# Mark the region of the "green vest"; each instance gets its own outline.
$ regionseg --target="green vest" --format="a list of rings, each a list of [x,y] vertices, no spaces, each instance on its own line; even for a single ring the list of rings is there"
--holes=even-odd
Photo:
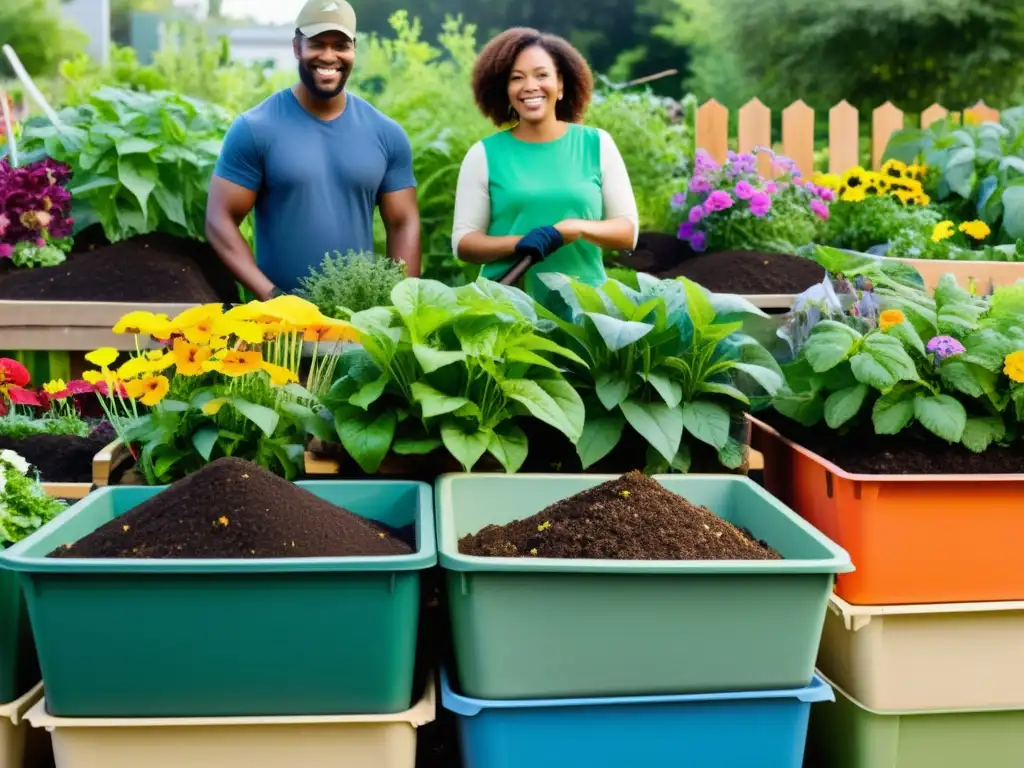
[[[565,219],[602,220],[604,216],[602,185],[600,135],[595,128],[571,123],[563,137],[550,142],[536,143],[519,140],[507,131],[497,133],[483,140],[487,158],[491,215],[488,234],[492,236],[524,235],[536,227],[554,225]],[[527,272],[524,290],[542,302],[548,291],[538,277],[541,272],[559,272],[591,285],[600,286],[606,279],[601,248],[581,239],[563,247]],[[499,280],[520,260],[513,256],[482,266],[480,275],[486,279]]]

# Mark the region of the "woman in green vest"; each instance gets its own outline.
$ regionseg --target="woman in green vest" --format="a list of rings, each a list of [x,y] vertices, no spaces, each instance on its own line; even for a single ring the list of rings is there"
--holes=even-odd
[[[471,147],[461,166],[456,195],[453,232],[453,252],[464,262],[482,265],[481,277],[499,281],[527,254],[537,262],[526,274],[524,290],[541,301],[547,292],[537,275],[543,272],[559,272],[597,287],[606,280],[601,249],[631,250],[636,244],[638,229],[637,209],[628,174],[615,142],[606,131],[580,124],[593,91],[593,76],[583,56],[565,40],[527,28],[512,28],[494,38],[482,50],[471,77],[478,107],[498,128],[512,124]]]

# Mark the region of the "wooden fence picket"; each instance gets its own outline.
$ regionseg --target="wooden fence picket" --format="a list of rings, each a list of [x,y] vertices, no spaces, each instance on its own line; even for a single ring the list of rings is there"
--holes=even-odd
[[[860,138],[859,111],[844,99],[829,110],[828,169],[816,169],[814,165],[814,146],[815,110],[801,100],[797,100],[781,111],[782,153],[793,159],[803,175],[808,176],[816,170],[839,174],[860,163]],[[726,161],[729,145],[729,109],[711,98],[696,110],[696,146],[705,150],[719,163]],[[740,152],[749,152],[760,146],[771,147],[773,113],[770,108],[755,96],[737,111],[738,133],[736,145]],[[892,134],[908,124],[905,113],[890,100],[872,110],[871,131],[871,168],[878,170],[885,148]],[[1000,112],[981,100],[960,112],[951,112],[941,104],[934,103],[920,113],[920,126],[925,129],[950,115],[955,122],[978,123],[999,120]],[[763,176],[770,177],[776,173],[766,155],[759,159],[759,170]]]

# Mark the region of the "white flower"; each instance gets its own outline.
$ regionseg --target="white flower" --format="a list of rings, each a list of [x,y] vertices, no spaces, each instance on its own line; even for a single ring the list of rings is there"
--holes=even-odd
[[[30,469],[30,465],[25,459],[15,452],[10,450],[0,450],[0,463],[4,463],[22,475],[27,475]]]

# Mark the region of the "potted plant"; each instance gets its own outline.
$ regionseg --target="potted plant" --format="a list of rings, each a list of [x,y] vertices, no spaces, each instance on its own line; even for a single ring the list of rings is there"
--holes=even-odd
[[[1020,425],[1024,409],[1024,338],[1022,286],[999,287],[991,298],[974,296],[946,274],[932,295],[906,287],[888,291],[852,290],[849,303],[828,296],[790,333],[794,359],[783,366],[787,384],[774,401],[774,410],[750,418],[756,427],[751,442],[765,454],[765,487],[852,553],[858,571],[840,576],[836,594],[851,604],[896,604],[1024,599],[1024,576],[1013,544],[1019,533],[1018,497],[1022,491]]]

